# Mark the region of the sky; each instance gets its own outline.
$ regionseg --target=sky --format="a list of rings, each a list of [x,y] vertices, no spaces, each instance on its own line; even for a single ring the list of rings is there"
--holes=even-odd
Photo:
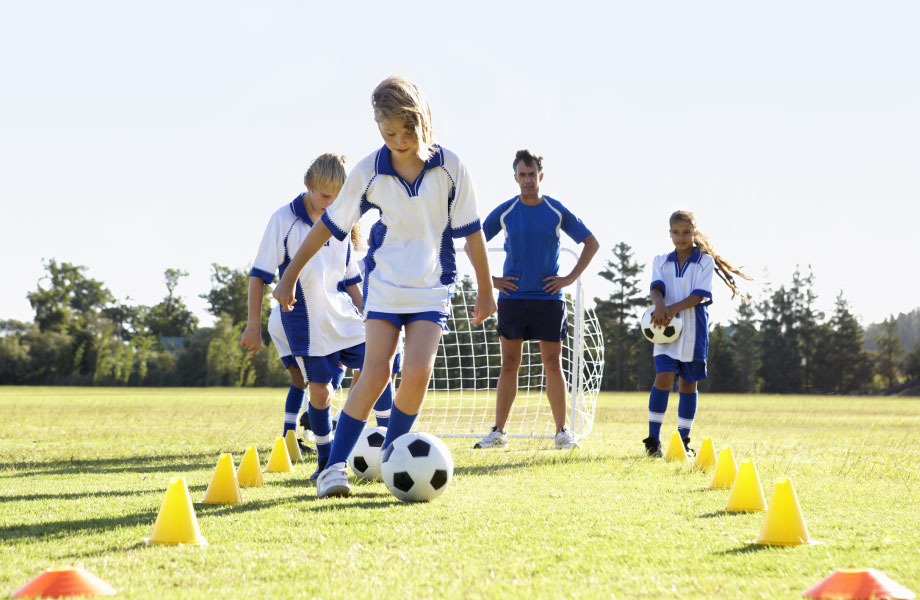
[[[199,295],[208,291],[212,263],[248,270],[270,214],[303,191],[302,175],[312,159],[325,151],[346,154],[350,166],[382,145],[370,108],[370,91],[386,76],[398,74],[417,82],[431,103],[437,142],[457,153],[473,177],[481,216],[518,192],[510,166],[516,149],[529,148],[545,157],[542,192],[561,201],[595,233],[602,247],[583,280],[588,298],[609,296],[613,289],[597,276],[617,242],[627,242],[647,268],[654,255],[670,251],[667,217],[675,209],[691,210],[719,253],[755,278],[743,289],[754,298],[790,281],[796,268],[814,271],[819,308],[829,312],[840,292],[864,325],[920,306],[920,279],[905,272],[916,257],[920,206],[920,2],[705,2],[363,2],[0,2],[0,250],[5,272],[0,289],[0,319],[32,320],[26,293],[37,288],[47,258],[86,266],[88,276],[103,281],[119,301],[153,305],[166,295],[163,272],[174,267],[190,273],[176,289],[205,325],[213,321]],[[715,279],[712,318],[723,323],[733,318],[737,300]]]

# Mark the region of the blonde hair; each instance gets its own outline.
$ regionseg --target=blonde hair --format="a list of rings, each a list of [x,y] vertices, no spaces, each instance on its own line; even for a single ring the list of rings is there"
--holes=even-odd
[[[325,153],[316,158],[309,167],[304,176],[304,184],[310,189],[322,189],[336,192],[340,191],[347,177],[345,166],[346,159],[344,155],[339,155],[332,153]],[[360,226],[356,222],[351,231],[351,238],[352,244],[355,249],[361,248]]]
[[[669,218],[669,224],[673,225],[674,221],[682,221],[688,223],[693,229],[695,243],[700,251],[711,256],[715,264],[715,272],[732,291],[732,298],[739,294],[746,301],[746,296],[739,291],[735,283],[734,274],[746,280],[753,279],[731,264],[715,252],[709,239],[697,228],[693,212],[679,210],[672,213]]]
[[[380,124],[386,121],[392,121],[397,124],[402,123],[406,131],[414,134],[418,142],[418,158],[424,161],[428,160],[434,153],[433,129],[430,108],[427,101],[418,87],[413,83],[401,77],[393,76],[382,81],[374,90],[371,97],[375,120]]]

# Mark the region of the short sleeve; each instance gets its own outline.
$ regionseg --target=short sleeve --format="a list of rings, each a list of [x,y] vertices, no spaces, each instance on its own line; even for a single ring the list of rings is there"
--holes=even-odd
[[[453,238],[459,238],[471,235],[481,229],[473,186],[468,173],[464,165],[459,163],[454,184],[454,200],[451,206],[450,215],[450,221]]]
[[[504,209],[506,209],[507,202],[504,202],[492,210],[483,222],[482,228],[486,241],[488,241],[495,237],[502,229],[501,218]]]
[[[348,243],[349,245],[347,255],[348,258],[346,263],[345,276],[343,283],[345,287],[360,283],[362,280],[362,274],[357,263],[360,261],[355,260],[353,248],[349,239]]]
[[[656,287],[660,288],[662,294],[666,294],[666,286],[664,282],[664,277],[662,269],[662,262],[659,256],[652,260],[652,281],[650,287],[650,292]]]
[[[577,243],[582,243],[585,239],[591,235],[591,231],[586,227],[582,221],[560,203],[557,203],[561,210],[562,216],[561,228],[571,239]]]
[[[714,260],[707,254],[703,254],[699,263],[699,268],[695,273],[691,295],[697,295],[703,298],[702,306],[706,306],[712,303],[712,280],[714,269]]]
[[[362,198],[368,186],[369,181],[363,170],[356,167],[349,174],[335,201],[326,211],[322,217],[322,221],[329,229],[335,238],[343,241],[361,217]]]
[[[270,220],[265,230],[249,276],[262,278],[266,284],[270,284],[274,281],[276,271],[283,261],[283,234],[280,215],[276,213]]]

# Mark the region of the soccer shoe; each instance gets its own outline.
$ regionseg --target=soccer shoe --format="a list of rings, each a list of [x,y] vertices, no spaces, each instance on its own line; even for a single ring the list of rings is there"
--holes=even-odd
[[[490,432],[481,440],[474,444],[474,449],[479,449],[501,447],[507,446],[507,436],[498,429],[495,425]]]
[[[336,497],[346,497],[351,495],[351,486],[348,481],[346,462],[340,462],[326,467],[319,475],[316,481],[317,485],[317,498]]]
[[[304,442],[298,439],[297,442],[299,446],[301,453],[305,455],[310,454],[316,454],[316,449],[303,443]]]
[[[663,454],[661,448],[660,440],[656,438],[648,437],[643,440],[647,456],[653,458],[659,458],[663,457]]]
[[[317,468],[309,477],[310,481],[315,483],[322,471],[326,468],[328,460],[328,456],[318,460]]]
[[[690,441],[690,437],[683,437],[682,440],[687,456],[690,457],[696,456],[696,452],[692,449],[691,449],[689,445]]]
[[[563,427],[555,436],[555,449],[567,449],[580,448],[580,444],[576,441],[575,437],[571,434],[567,428]]]
[[[308,411],[304,411],[299,418],[299,422],[302,428],[307,431],[311,431],[311,426],[309,420],[309,415]]]

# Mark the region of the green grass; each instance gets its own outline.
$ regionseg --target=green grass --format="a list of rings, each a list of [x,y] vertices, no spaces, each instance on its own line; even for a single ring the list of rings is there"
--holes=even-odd
[[[711,435],[718,449],[730,443],[737,458],[754,457],[768,501],[775,477],[791,476],[811,535],[824,544],[789,548],[753,547],[765,515],[721,513],[729,492],[707,490],[711,473],[693,472],[689,466],[644,459],[640,440],[646,435],[646,394],[604,394],[599,401],[596,426],[579,451],[553,451],[550,440],[513,440],[507,450],[472,451],[472,439],[446,439],[455,460],[455,476],[448,491],[432,504],[402,504],[380,484],[359,485],[351,498],[318,501],[307,480],[312,464],[298,464],[293,475],[266,474],[265,488],[243,488],[243,505],[195,507],[208,547],[145,547],[171,475],[185,476],[194,501],[201,499],[221,452],[232,452],[237,465],[246,446],[256,442],[263,464],[279,431],[285,390],[24,388],[0,387],[0,594],[10,594],[49,566],[81,565],[119,589],[119,597],[229,598],[260,597],[435,598],[603,597],[608,598],[793,598],[838,567],[874,567],[916,592],[920,592],[920,408],[919,399],[703,395],[694,430],[694,445]],[[676,425],[676,398],[664,424],[667,431]]]

